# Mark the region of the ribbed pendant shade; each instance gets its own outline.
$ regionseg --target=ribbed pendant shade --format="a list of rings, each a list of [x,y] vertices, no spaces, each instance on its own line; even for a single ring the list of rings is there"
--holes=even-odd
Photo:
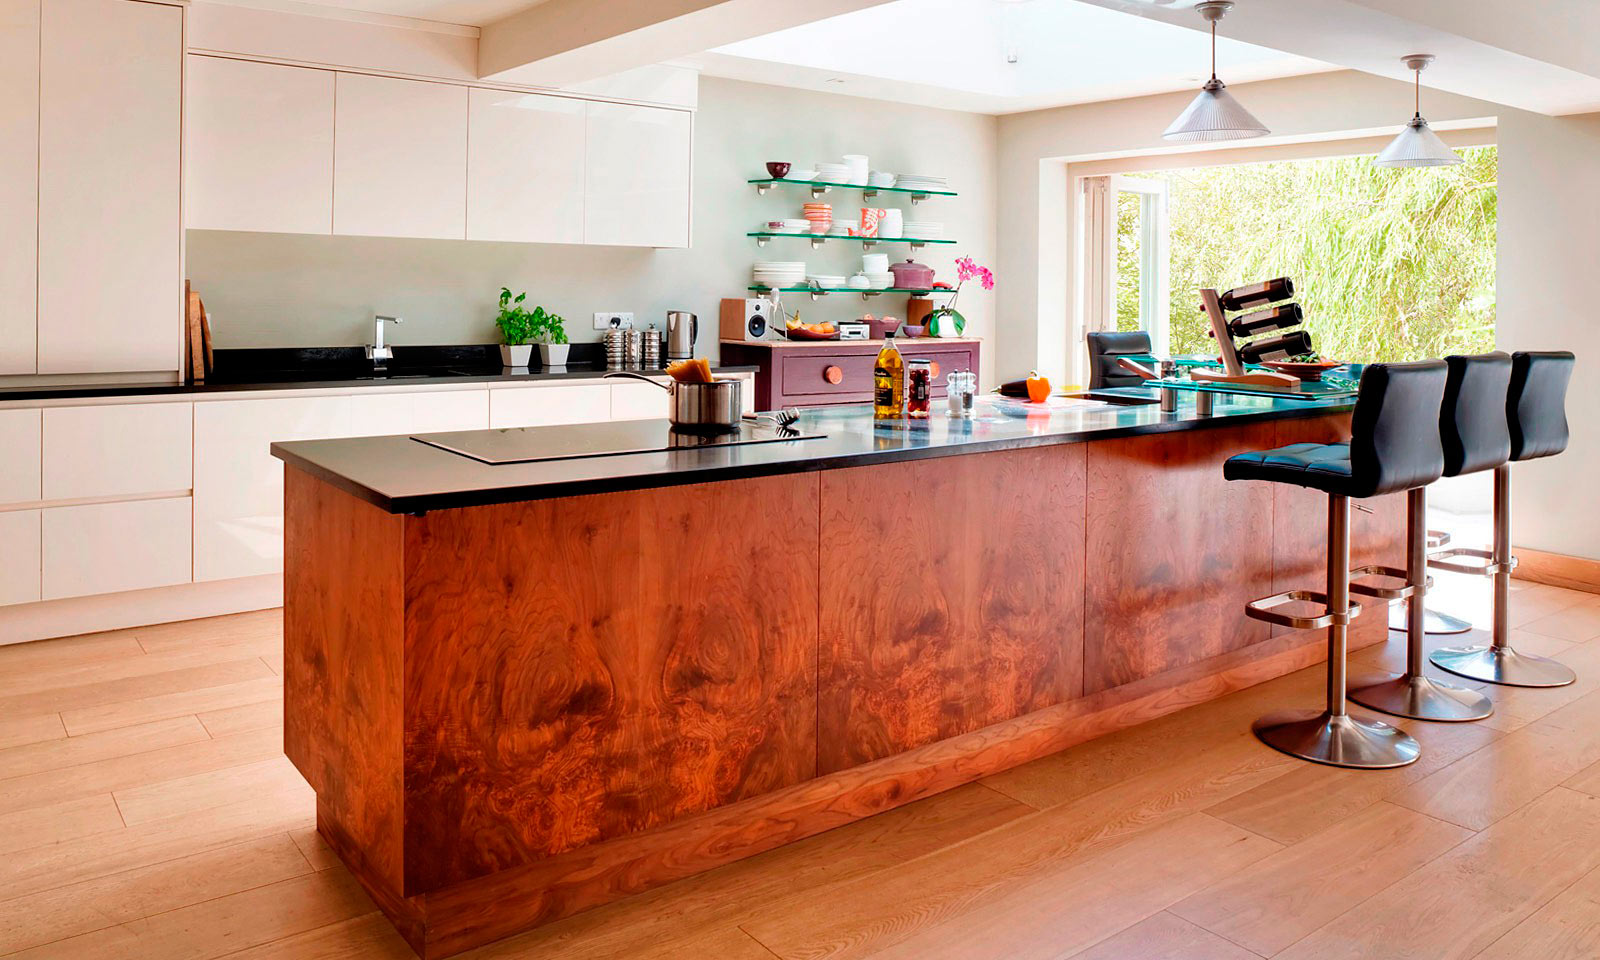
[[[1164,140],[1194,142],[1218,141],[1259,137],[1269,133],[1268,128],[1240,104],[1227,90],[1223,82],[1213,79],[1207,83],[1187,108],[1163,133]]]
[[[1412,120],[1384,149],[1374,160],[1375,165],[1387,167],[1420,167],[1449,165],[1462,163],[1463,159],[1434,133],[1423,118],[1418,117]]]

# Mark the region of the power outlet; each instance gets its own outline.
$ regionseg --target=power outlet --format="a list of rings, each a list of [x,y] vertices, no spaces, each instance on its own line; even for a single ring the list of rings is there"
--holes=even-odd
[[[608,330],[614,327],[633,327],[634,315],[630,312],[611,311],[613,312],[596,312],[593,316],[593,326],[595,330]]]

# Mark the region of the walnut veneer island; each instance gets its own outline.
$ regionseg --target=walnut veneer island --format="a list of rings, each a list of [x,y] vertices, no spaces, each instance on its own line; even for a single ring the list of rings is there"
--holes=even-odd
[[[526,463],[488,464],[402,436],[274,444],[286,467],[285,751],[317,792],[319,830],[419,954],[437,958],[847,823],[1322,660],[1326,641],[1245,618],[1245,601],[1324,580],[1322,496],[1283,485],[1224,482],[1221,461],[1239,451],[1346,437],[1349,405],[1221,397],[1211,417],[1141,406],[1081,406],[1048,413],[982,407],[984,420],[873,423],[865,406],[808,411],[798,427],[823,439]],[[1382,498],[1355,515],[1353,563],[1403,564],[1403,499]],[[573,430],[480,431],[462,441],[571,444]],[[1375,607],[1353,625],[1353,646],[1382,640],[1387,618]]]

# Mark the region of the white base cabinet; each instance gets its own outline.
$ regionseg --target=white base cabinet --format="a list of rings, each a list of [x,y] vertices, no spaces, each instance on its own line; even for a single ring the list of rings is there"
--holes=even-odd
[[[0,605],[35,602],[41,600],[41,511],[35,509],[0,512]]]
[[[191,498],[184,497],[51,508],[42,511],[42,599],[50,600],[173,585],[191,581]]]
[[[43,410],[42,500],[61,500],[127,497],[154,494],[187,494],[192,486],[192,404],[185,402],[54,407]]]

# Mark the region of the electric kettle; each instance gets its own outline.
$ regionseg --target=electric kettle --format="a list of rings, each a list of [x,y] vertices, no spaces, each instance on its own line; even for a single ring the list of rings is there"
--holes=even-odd
[[[668,359],[688,359],[693,357],[698,328],[698,322],[695,314],[684,311],[668,311],[666,322],[666,338],[667,342],[666,355]]]

